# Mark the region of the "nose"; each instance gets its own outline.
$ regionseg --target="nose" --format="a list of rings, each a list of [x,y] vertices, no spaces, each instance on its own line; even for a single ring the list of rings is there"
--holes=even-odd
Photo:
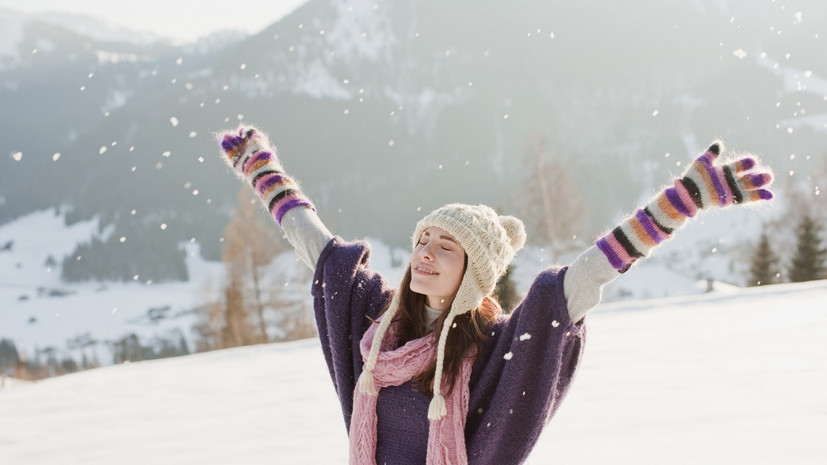
[[[421,258],[428,261],[432,261],[434,257],[431,247],[432,247],[432,242],[427,243],[429,244],[424,245],[420,251],[420,254]]]

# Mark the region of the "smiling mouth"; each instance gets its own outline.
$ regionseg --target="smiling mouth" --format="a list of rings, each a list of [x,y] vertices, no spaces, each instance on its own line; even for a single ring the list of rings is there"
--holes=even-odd
[[[422,267],[414,267],[414,271],[433,276],[440,274],[438,273],[433,271]]]

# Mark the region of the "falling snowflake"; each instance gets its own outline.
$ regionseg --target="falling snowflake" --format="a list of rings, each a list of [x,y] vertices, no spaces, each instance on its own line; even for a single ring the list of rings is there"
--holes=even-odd
[[[512,352],[508,352],[502,357],[506,360],[511,360],[513,356],[513,354]]]
[[[170,118],[170,121],[173,127],[177,127],[178,123],[179,125],[179,120],[175,117],[174,116]]]
[[[20,161],[22,158],[22,152],[13,152],[11,156],[13,160],[18,161]]]
[[[531,337],[532,336],[528,333],[525,333],[521,335],[519,339],[521,340],[519,341],[525,341],[530,339]]]

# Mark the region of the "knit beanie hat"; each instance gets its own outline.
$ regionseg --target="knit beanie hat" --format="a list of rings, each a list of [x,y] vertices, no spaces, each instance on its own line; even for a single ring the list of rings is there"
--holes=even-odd
[[[434,382],[434,396],[429,408],[429,420],[440,420],[446,413],[445,401],[441,394],[441,384],[446,340],[454,318],[479,307],[485,297],[493,293],[498,280],[505,272],[517,251],[523,247],[526,237],[524,225],[521,220],[511,216],[500,216],[492,208],[482,205],[476,206],[454,203],[435,210],[418,222],[412,237],[412,248],[416,247],[424,231],[431,227],[437,227],[449,233],[465,250],[468,265],[444,323],[437,347],[437,358]],[[375,366],[383,338],[398,307],[399,292],[397,292],[377,329],[370,353],[359,380],[359,387],[363,392],[378,395],[374,386],[372,371]]]

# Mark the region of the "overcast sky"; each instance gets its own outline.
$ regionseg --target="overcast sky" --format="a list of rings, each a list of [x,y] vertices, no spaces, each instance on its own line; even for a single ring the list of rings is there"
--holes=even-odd
[[[95,16],[131,29],[148,32],[182,41],[190,41],[214,31],[228,28],[241,30],[251,33],[258,32],[308,0],[121,0],[117,1],[105,0],[88,0],[78,1],[56,0],[0,0],[0,7],[27,12],[65,12]]]

